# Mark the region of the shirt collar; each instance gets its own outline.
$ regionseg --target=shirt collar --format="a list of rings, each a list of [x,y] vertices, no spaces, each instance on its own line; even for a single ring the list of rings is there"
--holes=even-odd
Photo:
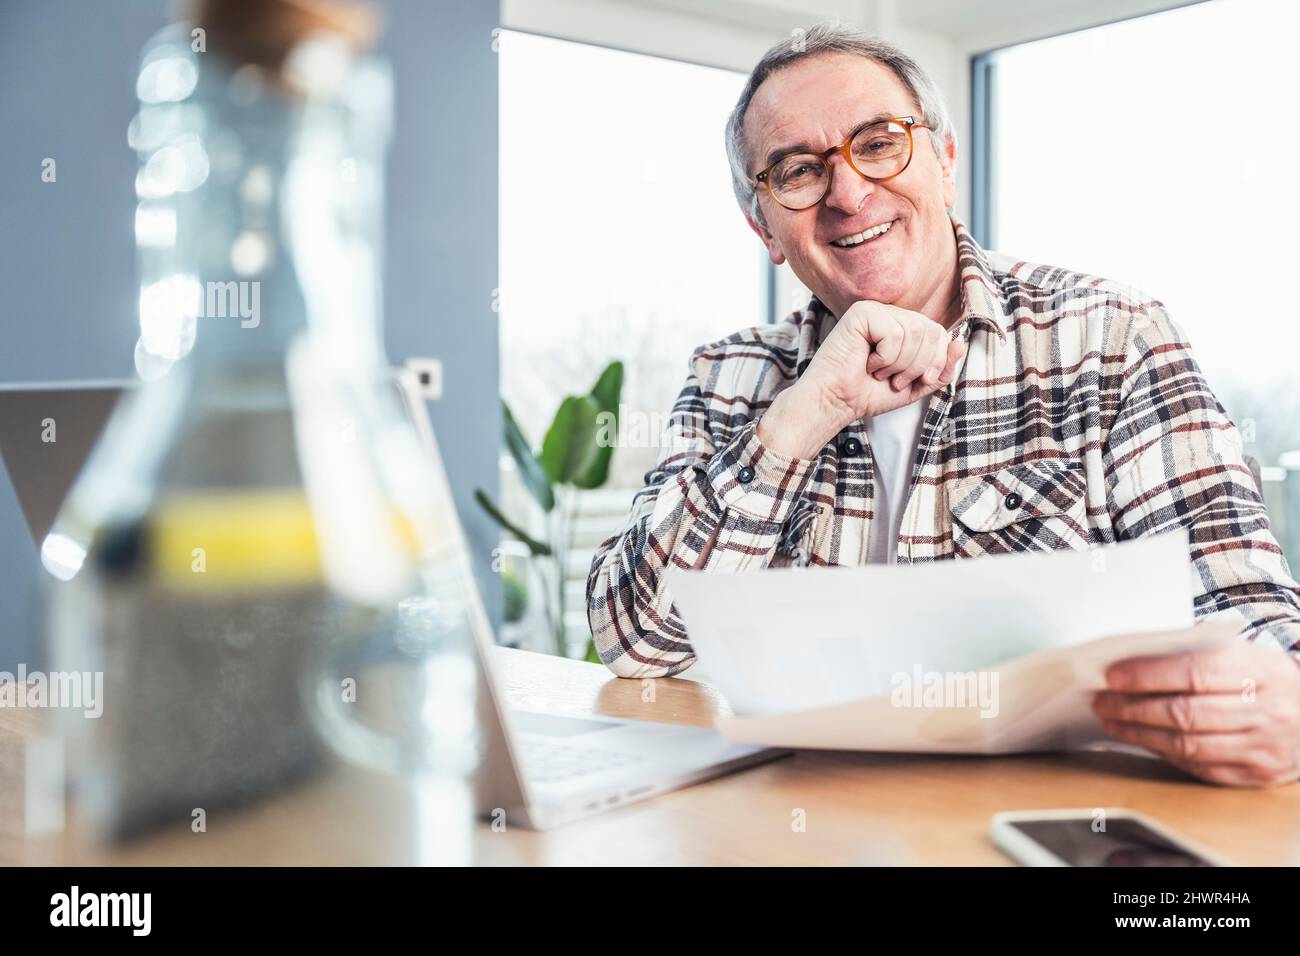
[[[994,333],[1000,341],[1005,342],[1010,323],[1003,306],[1003,295],[988,254],[975,240],[965,225],[953,213],[949,212],[957,250],[957,262],[960,278],[963,312],[957,327],[984,328]],[[799,341],[797,375],[803,373],[817,347],[837,321],[828,308],[814,294],[806,308],[798,315]]]
[[[1002,288],[989,259],[989,254],[977,243],[964,224],[950,211],[949,217],[954,229],[963,302],[963,311],[960,323],[984,327],[995,333],[1004,342],[1011,323],[1005,311]]]

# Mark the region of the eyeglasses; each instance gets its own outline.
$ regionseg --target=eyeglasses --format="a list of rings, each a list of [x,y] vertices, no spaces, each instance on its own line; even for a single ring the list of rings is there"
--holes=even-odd
[[[928,128],[909,116],[883,120],[862,126],[844,143],[820,153],[796,153],[782,157],[755,176],[755,184],[765,183],[773,199],[787,209],[798,211],[817,205],[828,193],[831,187],[833,171],[829,161],[834,154],[841,154],[852,169],[864,178],[874,181],[884,181],[900,175],[909,166],[913,151],[912,128]]]

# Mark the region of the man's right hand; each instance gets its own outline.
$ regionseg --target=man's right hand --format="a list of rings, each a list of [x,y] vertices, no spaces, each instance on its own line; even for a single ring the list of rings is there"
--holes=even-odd
[[[845,425],[902,407],[934,392],[950,382],[966,345],[951,339],[948,330],[925,315],[883,303],[862,300],[849,308],[818,348],[802,377],[775,399],[758,424],[759,440],[776,452],[792,457],[813,458]]]

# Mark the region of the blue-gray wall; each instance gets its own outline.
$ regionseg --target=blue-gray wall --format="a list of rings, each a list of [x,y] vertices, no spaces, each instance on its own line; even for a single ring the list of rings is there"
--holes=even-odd
[[[498,501],[501,431],[497,317],[492,308],[498,265],[498,63],[492,40],[500,21],[498,0],[393,0],[385,5],[389,23],[382,46],[394,69],[395,121],[389,162],[385,305],[387,350],[392,359],[431,355],[443,361],[444,398],[431,406],[433,422],[475,560],[476,575],[494,625],[500,624],[500,582],[490,565],[500,535],[473,500],[474,488],[482,488]]]
[[[0,382],[130,377],[137,331],[133,236],[135,156],[126,144],[139,50],[164,21],[170,5],[162,0],[5,0],[0,5],[0,286],[5,292],[0,317]],[[497,271],[497,65],[491,39],[499,20],[498,0],[391,0],[383,4],[387,29],[383,43],[395,75],[396,117],[389,161],[386,309],[386,346],[395,363],[413,355],[440,357],[445,367],[445,399],[430,408],[493,621],[499,620],[499,583],[489,567],[496,534],[471,501],[475,486],[497,495],[499,432],[497,324],[491,306]],[[7,476],[0,474],[0,670],[38,661],[38,559]],[[457,171],[451,189],[438,189],[430,173],[443,168]],[[57,161],[57,183],[40,181],[43,158]]]

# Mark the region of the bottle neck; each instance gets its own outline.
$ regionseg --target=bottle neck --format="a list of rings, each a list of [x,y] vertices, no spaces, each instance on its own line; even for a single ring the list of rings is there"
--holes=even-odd
[[[303,334],[321,340],[340,368],[381,365],[382,162],[387,135],[387,77],[378,66],[364,61],[353,65],[349,81],[328,95],[293,98],[259,79],[255,68],[229,69],[218,57],[189,57],[198,61],[195,87],[184,103],[142,104],[138,128],[164,131],[141,145],[137,231],[141,277],[141,345],[163,363],[183,358],[199,382],[251,374],[281,374],[290,345]],[[159,55],[184,57],[173,49]],[[149,231],[150,222],[168,227]]]

